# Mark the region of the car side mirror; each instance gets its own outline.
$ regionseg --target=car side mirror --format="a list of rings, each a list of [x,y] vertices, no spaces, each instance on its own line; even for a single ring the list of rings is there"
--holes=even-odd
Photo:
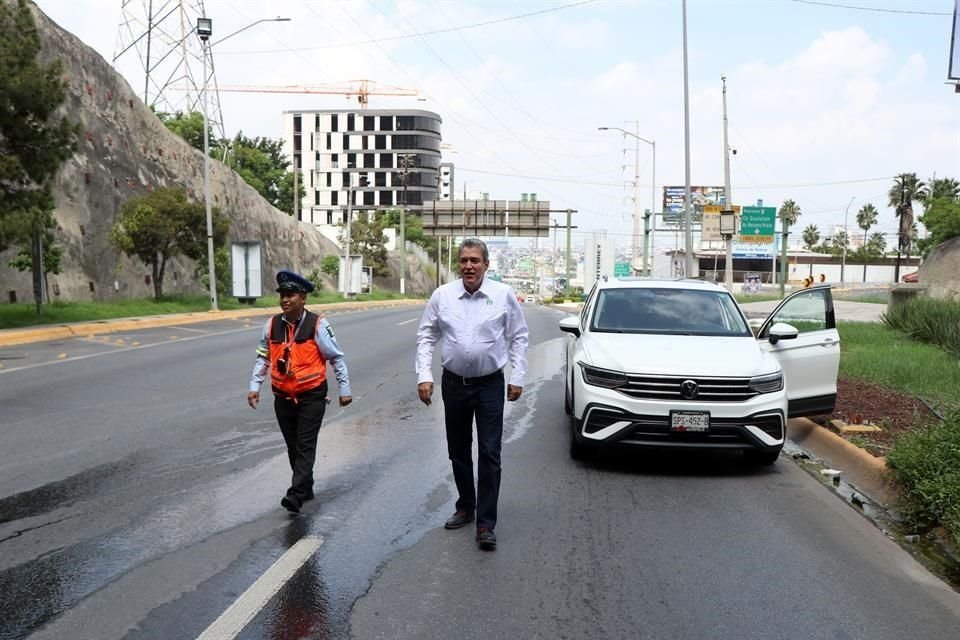
[[[799,333],[798,329],[786,323],[775,323],[769,331],[769,342],[772,344],[776,344],[781,340],[797,339]]]
[[[572,334],[576,337],[580,337],[581,333],[579,323],[580,325],[580,320],[578,316],[569,316],[559,321],[559,327],[561,331]]]

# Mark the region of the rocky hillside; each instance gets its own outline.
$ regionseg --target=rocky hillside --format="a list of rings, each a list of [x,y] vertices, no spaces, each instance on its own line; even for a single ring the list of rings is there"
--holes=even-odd
[[[124,201],[162,186],[183,186],[193,198],[203,198],[203,154],[166,129],[129,86],[100,55],[35,9],[36,20],[45,40],[44,57],[61,59],[69,92],[63,109],[81,128],[77,154],[65,164],[56,179],[55,194],[59,227],[58,242],[64,249],[63,273],[49,276],[51,300],[103,300],[118,297],[151,297],[150,270],[136,259],[128,259],[111,246],[107,236]],[[210,176],[214,204],[227,214],[231,222],[228,240],[261,240],[265,292],[272,292],[272,274],[278,269],[296,266],[307,273],[318,266],[322,256],[336,252],[336,247],[308,224],[301,224],[274,208],[229,168],[211,159]],[[182,258],[169,263],[163,289],[170,293],[204,293],[194,261]],[[14,252],[0,253],[0,294],[5,303],[14,295],[20,302],[32,300],[30,273],[19,273],[6,266]],[[299,265],[294,265],[293,241],[300,232]]]
[[[923,263],[919,270],[919,282],[928,284],[928,294],[934,298],[955,299],[960,300],[960,236],[944,242],[933,249]]]

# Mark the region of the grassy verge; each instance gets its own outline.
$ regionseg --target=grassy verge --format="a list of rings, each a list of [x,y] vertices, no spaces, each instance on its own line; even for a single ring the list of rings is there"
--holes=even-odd
[[[960,386],[960,364],[956,358],[937,346],[921,343],[880,323],[840,322],[838,326],[841,340],[842,355],[840,365],[840,375],[864,380],[923,398],[936,407],[954,407],[960,400],[956,394]]]
[[[780,300],[782,298],[777,294],[759,293],[755,294],[737,293],[734,296],[738,303],[742,304],[754,302],[760,302],[776,300]]]
[[[179,297],[166,297],[160,301],[149,299],[120,300],[109,302],[56,302],[43,306],[42,315],[38,316],[33,304],[0,304],[0,329],[109,319],[207,311],[209,307],[209,300],[204,296],[183,296]],[[334,292],[321,292],[309,296],[308,305],[343,301],[342,296]],[[409,298],[416,296],[402,296],[391,292],[375,291],[374,293],[357,296],[357,301],[385,300]],[[218,298],[218,306],[225,310],[251,308],[237,302],[235,298]],[[255,308],[270,308],[278,306],[277,296],[272,294],[256,300]]]
[[[903,489],[901,505],[904,514],[913,525],[925,529],[941,524],[951,533],[954,543],[960,546],[960,412],[953,412],[940,424],[925,426],[900,436],[887,458],[895,478]]]
[[[889,300],[889,294],[886,292],[878,292],[833,292],[833,299],[838,300],[878,304],[887,304]]]

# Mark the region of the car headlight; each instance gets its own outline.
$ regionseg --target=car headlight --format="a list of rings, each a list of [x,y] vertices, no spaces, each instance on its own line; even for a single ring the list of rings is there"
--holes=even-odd
[[[783,375],[779,371],[778,373],[754,377],[750,379],[749,384],[750,389],[759,393],[771,393],[779,391],[783,389]]]
[[[585,380],[588,384],[605,388],[614,389],[626,385],[628,382],[626,375],[620,372],[612,371],[589,366],[581,362],[579,362]]]

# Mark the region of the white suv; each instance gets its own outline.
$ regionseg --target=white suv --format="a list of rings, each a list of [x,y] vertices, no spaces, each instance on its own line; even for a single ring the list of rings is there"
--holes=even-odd
[[[840,350],[830,287],[804,289],[784,299],[766,320],[748,321],[734,298],[722,286],[703,280],[622,279],[603,279],[596,284],[584,304],[581,314],[560,320],[560,329],[572,335],[566,350],[565,407],[571,418],[570,456],[580,458],[602,444],[666,448],[741,449],[750,460],[762,464],[774,464],[784,444],[787,418],[832,412],[835,402]]]

